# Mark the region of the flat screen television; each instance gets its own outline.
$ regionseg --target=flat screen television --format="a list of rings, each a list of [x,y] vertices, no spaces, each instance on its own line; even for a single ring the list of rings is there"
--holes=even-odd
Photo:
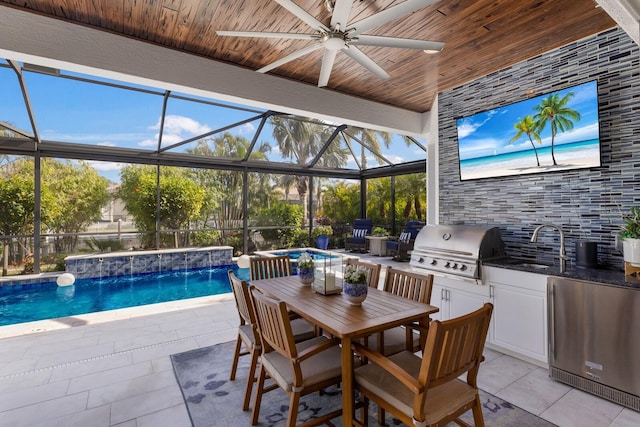
[[[592,81],[501,107],[457,119],[460,180],[466,180],[597,167],[601,166],[598,105],[597,82]]]

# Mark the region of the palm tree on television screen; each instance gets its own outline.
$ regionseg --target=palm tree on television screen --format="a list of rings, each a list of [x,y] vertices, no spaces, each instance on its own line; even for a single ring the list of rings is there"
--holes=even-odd
[[[533,117],[539,125],[538,129],[540,133],[547,123],[550,123],[551,131],[551,153],[554,165],[558,165],[554,155],[554,144],[556,134],[573,129],[573,120],[579,121],[581,117],[579,112],[575,110],[565,107],[574,95],[574,92],[569,92],[560,98],[560,93],[554,93],[543,99],[540,104],[534,107],[534,111],[539,112]]]
[[[534,141],[540,144],[542,139],[537,131],[537,123],[531,115],[527,115],[518,122],[519,123],[514,124],[514,128],[517,130],[517,134],[511,139],[509,143],[511,144],[526,134],[533,148],[536,158],[538,168],[540,164],[538,153]]]

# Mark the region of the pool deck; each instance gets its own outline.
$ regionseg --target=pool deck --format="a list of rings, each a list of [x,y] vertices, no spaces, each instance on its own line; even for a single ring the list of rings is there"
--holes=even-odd
[[[238,316],[232,294],[214,296],[83,315],[79,316],[0,327],[0,426],[22,427],[51,426],[187,427],[191,425],[181,393],[174,376],[169,355],[236,339]],[[625,427],[640,424],[640,414],[550,380],[547,371],[508,356],[486,349],[484,362],[479,375],[480,387],[553,422],[561,426],[593,425]],[[363,255],[364,259],[401,268],[409,268],[409,263],[397,263],[388,258]]]

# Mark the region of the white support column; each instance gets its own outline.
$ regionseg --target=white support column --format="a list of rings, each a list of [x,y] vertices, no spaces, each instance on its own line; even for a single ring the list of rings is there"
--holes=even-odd
[[[427,169],[426,174],[427,180],[427,224],[439,224],[439,134],[438,111],[438,96],[436,96],[428,116],[430,121],[427,124],[428,131],[427,148]]]

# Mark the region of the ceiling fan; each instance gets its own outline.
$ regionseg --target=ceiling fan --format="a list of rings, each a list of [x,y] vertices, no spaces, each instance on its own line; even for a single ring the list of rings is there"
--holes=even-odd
[[[327,7],[332,13],[331,21],[328,26],[315,18],[291,0],[274,0],[279,4],[316,31],[313,33],[290,33],[239,31],[215,31],[220,36],[252,37],[308,40],[316,42],[311,45],[290,54],[257,70],[261,73],[265,73],[287,63],[319,49],[324,49],[322,64],[317,87],[327,86],[337,52],[341,51],[372,73],[382,79],[388,79],[390,75],[356,46],[371,46],[423,50],[429,52],[437,52],[442,50],[444,43],[429,41],[369,35],[363,35],[362,33],[414,12],[436,2],[438,0],[408,0],[363,19],[355,23],[348,23],[353,0],[326,0]]]

